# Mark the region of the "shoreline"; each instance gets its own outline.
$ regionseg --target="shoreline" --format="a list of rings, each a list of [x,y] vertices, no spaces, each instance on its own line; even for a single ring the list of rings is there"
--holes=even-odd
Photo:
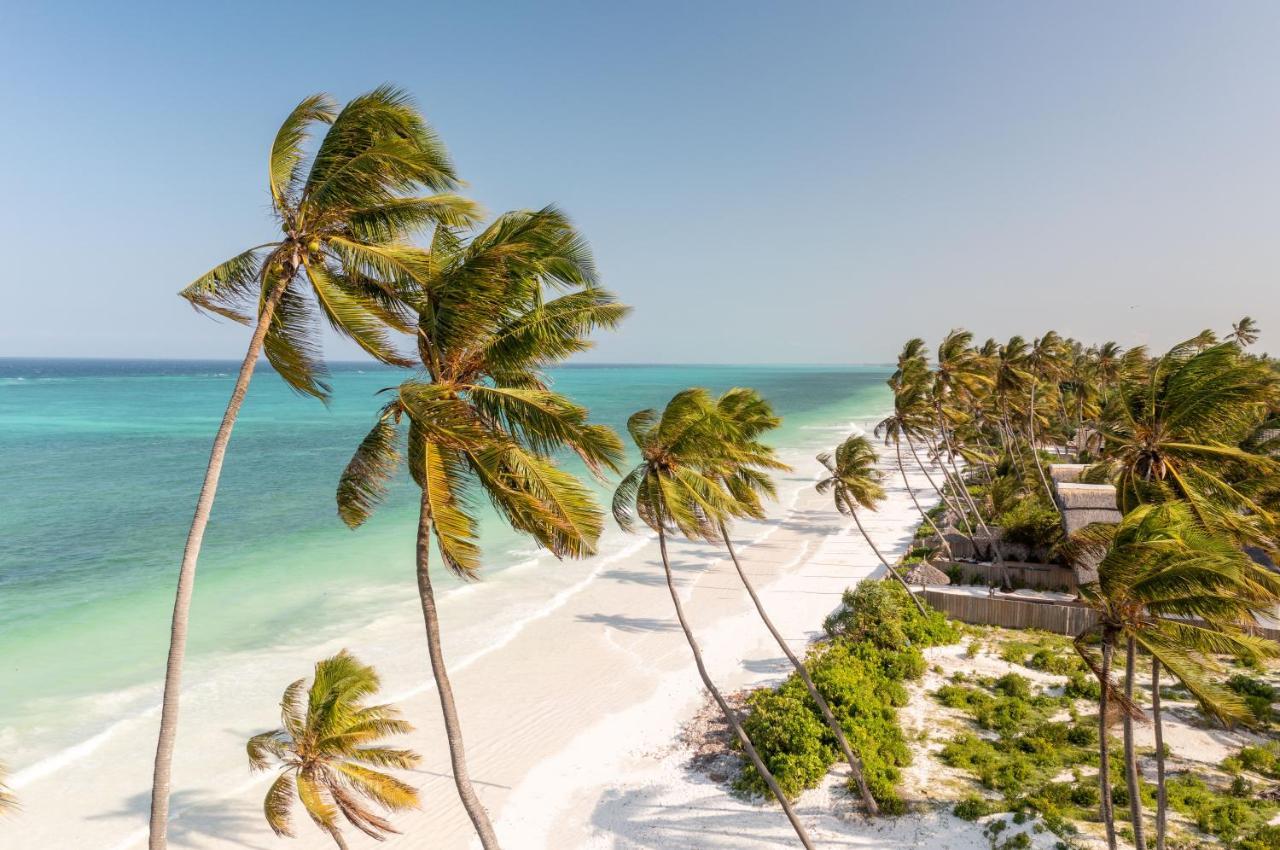
[[[474,779],[507,847],[633,847],[651,824],[616,821],[619,796],[656,765],[652,753],[667,751],[703,696],[683,636],[675,626],[653,539],[645,535],[592,563],[586,573],[505,628],[492,643],[459,657],[450,652],[447,610],[445,634]],[[455,794],[419,625],[392,613],[358,630],[280,659],[258,658],[253,680],[277,682],[275,687],[238,696],[201,682],[188,688],[187,714],[196,730],[179,739],[173,845],[192,848],[273,847],[277,842],[261,819],[261,795],[271,777],[249,775],[243,760],[243,739],[274,721],[279,690],[324,654],[350,645],[380,669],[386,695],[420,728],[404,742],[423,754],[423,765],[408,777],[422,789],[425,809],[398,816],[395,846],[445,848],[471,846],[471,829]],[[819,467],[811,458],[780,483],[793,497],[762,523],[742,524],[735,534],[745,568],[751,572],[774,619],[795,648],[802,649],[848,585],[882,570],[852,525],[811,488]],[[101,741],[72,768],[24,778],[24,813],[9,824],[20,840],[13,847],[84,846],[125,850],[145,844],[146,761],[125,748],[129,735]],[[713,676],[726,691],[779,679],[779,653],[755,615],[726,555],[709,546],[679,542],[672,546],[673,566]],[[863,516],[869,530],[891,560],[910,540],[919,521],[890,455],[881,454],[889,497],[880,511]],[[330,841],[300,816],[294,847],[327,847]],[[59,820],[58,811],[66,795],[78,795],[89,815],[77,824]],[[865,420],[829,427],[833,442]],[[776,807],[754,807],[766,819],[786,824]],[[153,723],[135,714],[127,723]]]

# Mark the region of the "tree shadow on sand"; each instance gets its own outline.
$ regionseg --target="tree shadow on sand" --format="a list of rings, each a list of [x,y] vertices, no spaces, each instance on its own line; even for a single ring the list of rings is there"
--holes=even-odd
[[[626,633],[665,632],[674,631],[677,627],[676,623],[668,619],[648,617],[635,617],[618,614],[611,615],[600,613],[593,614],[581,614],[576,617],[579,622],[588,623],[603,624]]]
[[[178,791],[171,794],[171,818],[167,829],[170,846],[200,846],[200,838],[213,837],[225,840],[235,840],[239,846],[253,850],[273,850],[275,839],[263,817],[260,804],[251,797],[217,796],[207,792],[189,791]],[[144,821],[150,810],[150,792],[143,792],[129,798],[118,810],[87,816],[92,820],[123,819],[137,820],[140,816]]]

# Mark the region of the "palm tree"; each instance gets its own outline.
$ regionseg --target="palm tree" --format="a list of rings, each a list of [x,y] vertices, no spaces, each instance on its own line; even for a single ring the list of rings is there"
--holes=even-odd
[[[1223,717],[1239,711],[1240,701],[1205,678],[1213,654],[1250,652],[1273,653],[1265,642],[1245,635],[1241,626],[1253,622],[1253,615],[1273,604],[1280,590],[1280,580],[1243,554],[1237,546],[1204,528],[1186,502],[1142,506],[1127,514],[1119,525],[1096,524],[1076,533],[1069,546],[1079,555],[1098,559],[1098,581],[1080,587],[1081,599],[1098,614],[1098,622],[1077,636],[1075,646],[1102,684],[1099,719],[1102,807],[1109,845],[1115,847],[1114,823],[1111,812],[1107,720],[1110,701],[1116,698],[1124,710],[1124,757],[1135,846],[1145,847],[1132,724],[1136,710],[1133,695],[1137,649],[1147,652],[1158,665],[1152,675],[1157,696],[1160,666],[1175,675],[1207,709]],[[1124,645],[1126,659],[1123,692],[1115,692],[1110,671],[1116,645]],[[1162,830],[1164,808],[1161,788],[1158,828]],[[1100,641],[1100,661],[1089,642]],[[1163,776],[1163,753],[1158,754],[1158,775]]]
[[[172,757],[176,737],[181,680],[196,567],[230,436],[261,352],[293,390],[322,399],[329,393],[317,347],[316,313],[380,362],[403,365],[409,362],[392,345],[385,327],[405,328],[390,291],[424,256],[403,241],[420,229],[441,223],[461,225],[476,215],[472,203],[448,192],[459,184],[443,145],[404,93],[386,85],[349,102],[340,112],[325,94],[304,98],[283,123],[270,150],[268,178],[273,210],[282,237],[253,247],[204,273],[180,293],[196,308],[254,326],[250,341],[214,442],[185,546],[177,584],[152,785],[149,850],[163,850],[166,844]],[[329,125],[314,155],[308,158],[303,147],[314,125]],[[422,188],[437,193],[420,197]]]
[[[1236,343],[1243,348],[1251,345],[1256,342],[1260,335],[1259,328],[1255,320],[1248,316],[1245,316],[1238,322],[1232,324],[1232,333],[1228,335],[1227,339]]]
[[[833,455],[822,453],[816,457],[829,473],[828,477],[819,480],[816,486],[819,493],[832,492],[838,512],[853,518],[861,534],[889,574],[903,586],[922,615],[925,611],[920,601],[911,591],[905,580],[888,562],[868,534],[857,511],[858,507],[874,511],[886,496],[880,481],[882,477],[876,466],[878,459],[877,454],[865,436],[853,434],[838,446]]]
[[[468,242],[449,229],[438,229],[427,268],[399,296],[416,317],[422,375],[401,383],[342,474],[337,491],[338,513],[350,528],[361,526],[385,495],[388,481],[400,464],[401,430],[407,430],[406,464],[420,492],[416,556],[416,575],[432,670],[438,690],[458,794],[486,850],[498,848],[496,834],[469,778],[461,728],[444,658],[429,562],[433,538],[445,566],[461,579],[477,579],[481,564],[474,493],[483,493],[504,522],[561,558],[592,555],[603,527],[602,513],[586,485],[557,465],[553,457],[565,450],[573,452],[596,474],[616,469],[623,447],[612,429],[588,422],[588,411],[550,388],[543,369],[589,347],[593,329],[614,327],[628,310],[597,284],[589,249],[562,213],[549,207],[541,211],[506,213]]]
[[[1109,406],[1104,427],[1104,462],[1115,479],[1122,512],[1141,504],[1173,498],[1186,500],[1202,521],[1222,527],[1243,540],[1271,548],[1274,524],[1266,511],[1255,502],[1246,483],[1250,478],[1280,476],[1280,461],[1239,447],[1265,417],[1277,391],[1277,375],[1264,363],[1242,357],[1236,343],[1224,343],[1203,348],[1195,339],[1178,345],[1150,366],[1140,381],[1125,384]]]
[[[934,520],[921,506],[906,474],[901,449],[901,442],[912,432],[928,426],[927,418],[920,412],[924,406],[919,397],[924,391],[922,382],[906,381],[894,387],[894,411],[876,425],[874,432],[877,437],[883,439],[886,445],[893,444],[897,466],[905,487],[922,521],[928,525],[938,537],[949,561],[954,559],[950,545],[945,536]]]
[[[290,811],[296,799],[314,822],[343,850],[347,850],[338,817],[378,841],[399,830],[367,803],[371,802],[387,811],[398,811],[419,806],[419,792],[381,768],[409,769],[417,765],[420,757],[411,750],[388,747],[379,742],[386,736],[409,733],[413,727],[400,718],[399,711],[390,705],[366,705],[366,701],[380,689],[377,672],[343,651],[316,664],[312,685],[300,678],[285,689],[281,704],[282,728],[250,737],[247,748],[251,770],[258,771],[278,767],[279,775],[268,790],[263,808],[268,825],[277,836],[294,837]]]
[[[707,469],[709,475],[718,476],[723,487],[737,502],[737,514],[758,519],[764,519],[763,498],[774,498],[777,494],[769,471],[787,471],[789,467],[777,459],[773,448],[759,441],[761,436],[781,424],[768,402],[753,389],[735,388],[724,393],[716,403],[718,413],[725,421],[727,434],[722,448],[728,459]],[[836,740],[850,767],[850,771],[867,811],[875,816],[880,810],[866,782],[861,759],[853,752],[842,727],[813,681],[803,662],[797,657],[769,617],[752,583],[740,563],[724,518],[720,518],[718,530],[740,579],[764,624],[785,656],[792,665]]]
[[[9,791],[5,784],[7,770],[4,764],[0,762],[0,816],[10,812],[16,810],[18,806],[16,799]]]
[[[1029,384],[1029,399],[1027,419],[1030,448],[1033,460],[1051,506],[1058,511],[1053,489],[1049,483],[1039,456],[1039,450],[1037,446],[1035,426],[1038,415],[1036,400],[1037,384],[1044,382],[1054,387],[1062,371],[1058,362],[1061,356],[1063,344],[1060,335],[1051,330],[1035,340],[1026,355],[1026,365],[1031,377]]]
[[[722,534],[723,522],[742,511],[742,504],[725,487],[723,481],[744,471],[726,456],[726,441],[735,438],[722,411],[703,388],[690,388],[674,395],[660,415],[652,409],[638,411],[629,418],[627,427],[642,459],[620,482],[613,497],[613,517],[624,531],[633,532],[637,518],[657,534],[666,582],[678,621],[688,643],[701,680],[717,704],[750,761],[782,808],[803,846],[811,850],[813,846],[793,808],[706,669],[699,646],[688,623],[672,574],[666,543],[668,534],[679,533],[690,539],[717,542],[728,537]]]
[[[950,462],[952,473],[951,481],[953,492],[968,505],[976,522],[989,542],[995,562],[1001,569],[1003,587],[1008,585],[1001,546],[991,531],[968,490],[956,464],[956,457],[961,454],[952,440],[951,431],[955,423],[964,417],[961,406],[987,393],[993,383],[981,356],[971,348],[973,333],[960,329],[952,329],[939,344],[933,379],[932,399],[936,426],[942,441],[940,450]],[[944,477],[948,474],[943,466]]]

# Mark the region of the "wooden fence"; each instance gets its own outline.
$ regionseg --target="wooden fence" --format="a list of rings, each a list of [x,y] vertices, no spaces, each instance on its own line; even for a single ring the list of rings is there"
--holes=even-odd
[[[992,596],[966,594],[927,589],[922,594],[925,602],[952,618],[966,623],[981,624],[1020,629],[1038,629],[1073,637],[1097,621],[1097,615],[1090,609],[1077,603],[1048,600],[1041,602],[1010,598],[997,593]],[[1249,630],[1256,636],[1280,642],[1280,629],[1258,625]],[[916,595],[921,595],[921,591],[915,590]]]
[[[1097,621],[1096,614],[1085,606],[1071,603],[1051,601],[1040,602],[1011,599],[997,594],[993,596],[964,594],[933,590],[924,590],[923,597],[926,602],[950,617],[967,623],[993,625],[1007,628],[1038,629],[1064,635],[1074,636]]]
[[[1006,561],[1004,566],[1015,586],[1052,590],[1074,593],[1078,588],[1074,571],[1067,567],[1055,564],[1038,564],[1022,562]],[[950,576],[958,569],[961,574],[959,584],[972,584],[977,579],[982,584],[1000,583],[1001,577],[1000,568],[992,564],[938,560],[933,564]]]

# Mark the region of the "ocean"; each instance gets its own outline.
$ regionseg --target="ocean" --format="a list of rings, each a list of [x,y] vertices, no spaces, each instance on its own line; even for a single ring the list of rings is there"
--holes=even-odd
[[[213,435],[238,366],[233,362],[0,359],[0,695],[0,753],[17,787],[74,764],[128,719],[157,713],[177,566]],[[336,479],[380,407],[376,391],[401,381],[406,373],[369,364],[332,364],[333,399],[328,406],[294,395],[269,369],[259,369],[235,429],[200,563],[192,620],[184,699],[198,699],[200,687],[252,686],[248,669],[275,649],[337,642],[395,610],[402,613],[414,607],[413,554],[416,507],[406,475],[401,475],[387,502],[364,528],[351,532],[337,518],[334,500]],[[771,438],[785,458],[806,458],[834,444],[858,422],[882,415],[889,405],[886,367],[583,365],[553,370],[555,387],[591,409],[593,419],[620,430],[632,411],[661,405],[682,388],[752,386],[771,400],[785,423]],[[521,624],[588,580],[601,562],[621,559],[635,543],[610,523],[595,559],[560,563],[488,515],[481,522],[485,580],[468,585],[440,576],[441,611],[456,624],[446,637],[452,663],[460,665],[518,637]],[[780,499],[789,499],[809,481],[784,477]]]

